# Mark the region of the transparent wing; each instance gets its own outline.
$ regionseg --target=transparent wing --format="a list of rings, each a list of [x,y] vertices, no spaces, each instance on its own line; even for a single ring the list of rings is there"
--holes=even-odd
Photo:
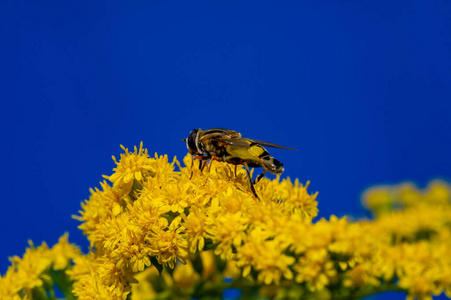
[[[269,147],[278,148],[297,151],[297,149],[290,148],[275,144],[259,140],[244,138],[239,138],[228,136],[222,136],[211,140],[216,142],[243,148],[248,149],[253,144],[255,144]]]
[[[270,147],[285,149],[289,150],[293,150],[297,151],[297,149],[290,148],[282,146],[276,144],[263,141],[259,140],[251,139],[247,139],[252,143],[258,144],[260,145]]]
[[[230,145],[247,149],[250,148],[250,147],[252,143],[249,139],[241,138],[235,138],[228,136],[222,136],[224,137],[220,137],[212,139],[212,141],[214,141],[218,143],[222,143],[228,145]]]

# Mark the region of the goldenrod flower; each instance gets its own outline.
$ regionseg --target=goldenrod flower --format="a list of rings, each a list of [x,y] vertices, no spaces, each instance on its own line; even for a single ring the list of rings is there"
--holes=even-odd
[[[277,201],[281,203],[285,210],[290,214],[298,214],[302,217],[311,220],[318,215],[318,211],[316,199],[318,193],[311,195],[308,194],[307,189],[310,183],[309,181],[304,185],[300,184],[298,179],[295,180],[294,185],[289,179],[285,179],[277,187],[273,188],[278,192],[277,197]]]
[[[112,157],[115,162],[117,166],[113,170],[116,172],[110,176],[104,176],[105,178],[110,180],[115,186],[126,187],[130,187],[133,182],[133,179],[140,181],[144,178],[149,175],[151,171],[156,171],[151,165],[153,161],[149,159],[147,149],[142,148],[143,145],[141,141],[139,150],[135,147],[133,153],[128,152],[128,149],[121,145],[121,147],[126,153],[120,155],[120,159],[119,163],[113,155]]]
[[[80,216],[74,217],[82,222],[80,227],[91,243],[90,253],[83,255],[63,237],[51,250],[44,244],[37,248],[31,245],[22,258],[12,257],[12,265],[0,280],[0,299],[29,299],[38,292],[51,293],[50,287],[56,273],[69,276],[62,286],[67,285],[64,293],[72,293],[80,299],[144,299],[154,297],[159,299],[220,298],[223,290],[231,286],[247,291],[259,291],[261,297],[326,299],[336,297],[356,299],[383,290],[404,290],[409,298],[427,299],[444,292],[451,297],[451,229],[451,187],[443,181],[433,181],[423,191],[411,183],[373,187],[363,194],[365,205],[373,211],[376,219],[355,221],[348,217],[314,220],[318,213],[316,195],[307,193],[308,185],[295,181],[263,178],[255,186],[259,199],[250,190],[246,172],[226,163],[215,161],[201,172],[189,154],[183,160],[185,167],[175,158],[171,163],[166,155],[150,157],[142,145],[131,152],[124,148],[119,161],[112,157],[116,165],[111,176],[103,176],[112,182],[100,182],[101,189],[91,189],[91,196],[82,205]]]
[[[346,273],[345,279],[343,281],[343,285],[352,289],[355,289],[367,286],[377,287],[381,285],[381,281],[376,277],[374,270],[373,264],[366,262],[358,264],[354,267],[349,269]]]
[[[40,247],[35,247],[31,241],[29,242],[30,248],[27,248],[25,253],[22,258],[15,256],[10,259],[12,264],[8,269],[5,275],[0,278],[0,299],[33,299],[33,295],[37,293],[45,293],[49,287],[53,286],[52,273],[58,271],[62,273],[61,278],[66,271],[66,268],[70,266],[70,261],[76,259],[81,255],[79,249],[72,244],[68,244],[68,235],[66,234],[60,238],[58,243],[50,250],[44,242]]]
[[[155,256],[160,264],[167,264],[170,268],[174,268],[177,259],[184,263],[188,254],[188,243],[186,239],[181,235],[183,228],[178,226],[177,222],[173,221],[167,230],[155,230],[153,234],[148,236],[145,240],[149,243],[150,253]]]
[[[337,274],[333,261],[327,259],[323,261],[315,261],[315,259],[311,259],[311,254],[306,257],[301,257],[298,262],[295,264],[294,268],[297,273],[295,281],[299,283],[306,283],[310,291],[315,291],[325,289],[327,285],[334,282],[336,278]]]
[[[206,226],[207,216],[205,211],[198,207],[193,207],[188,215],[182,214],[184,231],[189,238],[190,246],[190,251],[194,254],[197,250],[202,251],[205,245]]]
[[[68,235],[67,233],[60,237],[58,243],[54,245],[51,249],[50,254],[52,259],[53,265],[53,270],[62,270],[66,268],[74,258],[79,257],[81,254],[80,249],[69,243],[68,239]]]
[[[279,284],[282,276],[290,281],[293,277],[293,274],[289,267],[296,261],[294,257],[284,254],[283,255],[286,246],[277,239],[267,239],[265,234],[259,229],[255,229],[250,232],[243,245],[237,248],[236,264],[243,269],[243,276],[247,277],[252,269],[258,272],[258,279],[266,284],[274,283]]]
[[[97,242],[101,241],[97,227],[108,219],[118,215],[121,211],[121,205],[122,201],[121,197],[121,193],[111,187],[105,181],[100,183],[102,190],[97,189],[90,189],[91,194],[90,198],[81,204],[82,208],[80,212],[81,216],[74,216],[75,219],[84,222],[79,227],[88,238],[92,247]]]

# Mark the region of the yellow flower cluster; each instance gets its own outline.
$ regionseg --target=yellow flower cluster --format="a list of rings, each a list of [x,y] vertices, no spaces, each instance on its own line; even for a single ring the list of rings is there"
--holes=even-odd
[[[379,244],[378,260],[374,267],[377,275],[386,281],[398,279],[397,285],[400,289],[408,291],[410,300],[416,297],[420,299],[432,299],[431,295],[438,295],[444,291],[448,297],[451,297],[451,256],[449,255],[451,247],[451,187],[443,181],[437,180],[431,182],[424,190],[420,190],[411,183],[404,183],[399,185],[374,187],[365,192],[363,199],[365,204],[372,210],[377,217],[375,221],[362,223],[366,228],[367,233],[376,238]]]
[[[68,243],[68,235],[66,234],[60,238],[58,243],[49,249],[45,243],[36,248],[30,240],[30,247],[26,251],[22,258],[15,256],[9,259],[12,264],[8,269],[5,275],[0,278],[0,299],[10,299],[14,300],[25,299],[33,299],[38,298],[43,294],[47,299],[47,293],[54,297],[53,290],[53,285],[56,284],[62,289],[67,286],[68,279],[66,272],[70,265],[71,260],[75,259],[81,256],[79,249],[75,246]]]
[[[432,181],[424,191],[411,184],[374,187],[364,193],[363,202],[376,215],[374,220],[351,221],[347,218],[332,217],[312,222],[318,213],[316,195],[307,193],[308,182],[304,185],[296,181],[263,178],[255,187],[258,198],[253,194],[245,171],[215,160],[202,172],[189,154],[184,159],[184,167],[175,159],[170,163],[166,155],[150,157],[142,144],[132,152],[125,148],[119,160],[113,157],[116,164],[113,175],[103,177],[113,183],[101,182],[101,189],[92,189],[90,198],[83,203],[80,215],[75,217],[83,223],[79,226],[90,241],[91,249],[87,255],[81,255],[63,239],[51,250],[44,246],[28,249],[23,259],[13,258],[13,265],[5,276],[0,279],[0,299],[31,299],[34,288],[45,285],[44,269],[63,270],[72,258],[74,265],[66,273],[70,276],[73,294],[80,299],[160,299],[221,298],[223,291],[229,288],[238,288],[250,298],[297,299],[356,299],[379,291],[396,290],[407,292],[408,298],[428,299],[443,292],[451,297],[451,202],[451,187],[443,181]],[[18,296],[14,298],[2,297],[2,293]],[[52,251],[52,256],[40,254]]]
[[[92,255],[77,260],[71,274],[75,280],[74,293],[81,298],[88,299],[90,295],[101,294],[116,298],[125,299],[130,291],[133,276],[150,266],[174,268],[177,262],[184,263],[199,251],[214,248],[214,253],[222,258],[246,267],[245,274],[252,268],[259,273],[258,278],[265,283],[279,283],[282,277],[291,279],[293,274],[289,267],[294,263],[294,258],[281,253],[291,245],[276,235],[283,230],[282,224],[305,222],[309,223],[318,213],[316,195],[308,195],[306,187],[296,181],[294,185],[288,180],[281,181],[264,179],[255,187],[261,200],[257,199],[252,193],[244,170],[239,170],[236,175],[231,166],[215,161],[209,170],[202,173],[198,168],[194,168],[190,155],[185,158],[187,167],[182,167],[176,159],[169,164],[167,156],[157,156],[152,159],[141,146],[132,153],[125,149],[119,162],[113,157],[117,165],[112,176],[106,176],[113,184],[101,183],[102,190],[91,190],[91,198],[81,205],[83,209],[76,218],[83,222],[80,227],[88,238],[94,251]],[[174,171],[176,164],[180,171]],[[245,253],[252,251],[251,256]]]
[[[377,217],[374,221],[349,222],[347,218],[312,221],[318,213],[316,195],[307,193],[307,186],[295,181],[263,178],[255,187],[259,198],[252,195],[244,169],[235,173],[233,167],[225,163],[215,161],[201,173],[189,154],[184,160],[185,168],[175,159],[170,163],[166,155],[152,157],[141,147],[121,155],[113,174],[105,177],[112,182],[112,186],[102,182],[102,190],[94,190],[77,218],[84,222],[80,227],[88,237],[95,252],[76,261],[72,275],[75,280],[74,291],[82,300],[98,295],[110,298],[125,299],[132,290],[132,299],[145,299],[143,292],[163,298],[198,297],[233,286],[244,290],[258,288],[261,296],[281,298],[302,297],[345,299],[358,297],[384,290],[405,290],[411,298],[427,299],[444,291],[449,295],[451,284],[451,258],[446,253],[451,247],[451,222],[450,187],[444,182],[432,182],[424,192],[409,184],[392,187],[375,187],[364,193],[364,201]],[[231,276],[232,284],[226,285],[223,279]]]

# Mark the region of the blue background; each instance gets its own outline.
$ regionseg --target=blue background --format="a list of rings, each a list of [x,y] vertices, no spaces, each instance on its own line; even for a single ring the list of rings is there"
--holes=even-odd
[[[2,162],[0,226],[2,245],[0,249],[0,273],[4,273],[9,264],[7,256],[22,255],[29,239],[39,244],[44,240],[53,245],[66,230],[70,233],[70,240],[87,248],[88,243],[71,217],[80,210],[80,202],[90,196],[88,188],[98,186],[103,174],[111,174],[114,163],[110,156],[121,154],[120,143],[130,148],[142,141],[149,151],[181,158],[187,153],[182,140],[192,128],[224,127],[243,132],[246,136],[300,149],[296,151],[271,149],[270,153],[285,164],[285,176],[311,182],[310,192],[319,191],[320,217],[349,214],[360,217],[368,214],[359,203],[360,193],[371,185],[412,180],[423,187],[432,178],[451,179],[451,1],[213,1],[141,1],[130,3],[119,1],[10,1],[0,4],[1,47],[0,52],[0,83],[2,143],[1,152]]]

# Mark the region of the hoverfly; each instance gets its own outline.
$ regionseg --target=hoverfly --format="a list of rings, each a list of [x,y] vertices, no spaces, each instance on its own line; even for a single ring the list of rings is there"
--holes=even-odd
[[[188,138],[183,139],[189,151],[195,158],[199,160],[199,168],[202,172],[209,160],[216,160],[226,162],[235,165],[235,176],[237,165],[244,165],[249,179],[251,189],[254,195],[258,198],[254,186],[265,174],[268,171],[273,174],[281,174],[284,170],[283,164],[270,155],[264,146],[293,150],[295,149],[284,147],[279,145],[258,140],[250,139],[241,137],[241,134],[235,131],[226,129],[215,128],[207,130],[194,129],[190,132]],[[249,167],[264,167],[263,171],[253,182],[249,171]]]

